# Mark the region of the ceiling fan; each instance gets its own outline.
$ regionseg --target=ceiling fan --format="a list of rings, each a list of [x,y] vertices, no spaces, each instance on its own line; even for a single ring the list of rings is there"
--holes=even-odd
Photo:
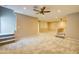
[[[46,7],[45,6],[41,8],[39,9],[41,10],[34,9],[32,9],[38,13],[35,14],[40,14],[45,15],[43,14],[48,13],[52,11],[45,11]]]

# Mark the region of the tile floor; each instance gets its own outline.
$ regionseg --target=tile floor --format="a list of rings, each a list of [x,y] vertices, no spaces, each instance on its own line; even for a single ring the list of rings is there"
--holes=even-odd
[[[37,54],[39,54],[37,53],[42,54],[58,54],[62,53],[65,54],[65,53],[69,54],[73,53],[76,54],[74,53],[79,53],[78,49],[79,51],[79,40],[67,38],[64,39],[55,37],[55,34],[51,32],[48,33],[39,33],[38,35],[27,38],[22,38],[22,39],[17,41],[14,43],[8,44],[0,47],[0,53],[3,53],[10,54],[8,53],[13,54],[20,54],[18,53],[23,54],[27,54],[25,53],[30,54],[34,54],[32,53]]]

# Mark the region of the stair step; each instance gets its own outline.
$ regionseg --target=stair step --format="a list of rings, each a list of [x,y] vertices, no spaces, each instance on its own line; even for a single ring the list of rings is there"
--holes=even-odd
[[[14,36],[9,36],[7,37],[0,37],[0,41],[2,39],[7,39],[14,38]]]
[[[14,39],[15,39],[15,38],[14,34],[9,34],[5,35],[0,35],[0,42],[9,40]]]
[[[14,39],[10,39],[12,40],[8,40],[0,41],[0,44],[3,43],[14,41],[16,40]]]
[[[4,37],[13,36],[16,34],[7,34],[3,35],[0,35],[0,37]]]

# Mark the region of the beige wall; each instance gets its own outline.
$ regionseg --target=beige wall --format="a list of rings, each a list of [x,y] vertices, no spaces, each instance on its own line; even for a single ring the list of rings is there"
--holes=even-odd
[[[30,36],[35,35],[38,33],[38,22],[37,18],[32,17],[23,15],[21,14],[16,14],[17,18],[17,28],[16,35],[18,39],[21,38]]]
[[[48,22],[42,21],[40,21],[39,24],[39,31],[42,32],[47,32],[48,30]]]
[[[60,28],[64,28],[65,30],[66,24],[66,20],[65,22],[66,17],[65,19],[63,18],[62,17],[63,21],[54,21],[50,22],[42,21],[39,22],[39,31],[41,32],[45,32],[50,31],[55,32]]]
[[[56,31],[57,30],[57,26],[58,22],[50,22],[48,23],[49,29],[49,31]]]
[[[67,25],[66,34],[67,37],[71,37],[77,39],[79,39],[79,13],[73,13],[75,14],[68,15]]]

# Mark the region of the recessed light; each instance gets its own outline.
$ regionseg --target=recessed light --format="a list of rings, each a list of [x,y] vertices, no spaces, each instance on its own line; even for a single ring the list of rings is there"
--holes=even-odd
[[[26,7],[22,8],[25,10],[26,10]]]
[[[59,13],[62,11],[60,9],[56,11]]]

